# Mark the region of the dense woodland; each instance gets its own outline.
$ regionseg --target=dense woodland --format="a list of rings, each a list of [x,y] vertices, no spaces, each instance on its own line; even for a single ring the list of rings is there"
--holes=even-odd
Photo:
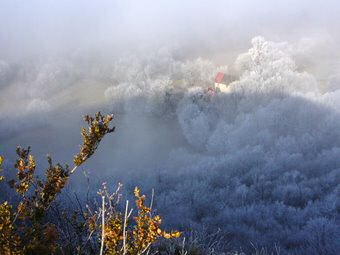
[[[165,229],[176,229],[183,233],[181,237],[167,243],[156,243],[159,251],[182,254],[212,254],[220,252],[236,252],[274,254],[336,254],[340,247],[340,116],[339,110],[340,80],[338,76],[333,76],[323,85],[311,74],[301,69],[299,64],[305,57],[298,46],[287,43],[276,43],[257,37],[252,40],[252,48],[239,56],[232,67],[218,66],[205,59],[184,60],[172,55],[171,50],[163,48],[150,54],[125,56],[102,66],[80,61],[77,66],[72,60],[65,63],[56,61],[42,67],[37,62],[35,72],[28,73],[26,64],[13,66],[8,63],[1,63],[0,80],[15,85],[19,80],[28,83],[32,96],[24,112],[32,118],[37,115],[36,123],[29,123],[27,128],[34,129],[36,125],[47,122],[51,124],[50,115],[57,111],[48,96],[64,87],[80,84],[84,77],[107,85],[103,93],[110,110],[117,118],[115,124],[117,129],[113,136],[114,144],[106,142],[97,157],[110,164],[103,169],[99,166],[91,181],[90,200],[86,199],[87,189],[74,188],[79,197],[79,204],[75,205],[76,197],[68,198],[67,192],[73,192],[71,188],[60,193],[50,213],[56,215],[56,208],[70,208],[78,210],[94,199],[100,183],[106,182],[113,186],[119,182],[123,183],[124,198],[131,200],[134,187],[139,186],[153,202],[156,213],[161,215]],[[207,89],[213,86],[214,76],[219,70],[237,77],[231,84],[231,93],[207,94]],[[20,120],[5,116],[8,126],[18,120],[18,124],[10,132],[16,133],[21,132],[25,117]],[[9,157],[3,163],[3,169],[12,169],[16,159]],[[0,138],[7,134],[6,126],[0,126]],[[77,175],[70,183],[72,188],[82,177]],[[10,189],[2,186],[3,191]]]

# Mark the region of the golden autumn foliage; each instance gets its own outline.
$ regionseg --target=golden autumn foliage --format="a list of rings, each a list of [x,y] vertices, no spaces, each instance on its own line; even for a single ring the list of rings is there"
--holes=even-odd
[[[21,241],[19,237],[15,235],[15,227],[13,223],[13,216],[11,212],[13,208],[9,205],[7,201],[6,201],[1,204],[0,205],[0,254],[8,255],[15,254],[23,254],[23,251],[20,249],[21,245]]]
[[[99,112],[93,117],[87,115],[83,118],[88,124],[88,131],[86,128],[82,128],[81,134],[83,138],[83,144],[78,154],[74,156],[74,164],[77,166],[81,165],[84,162],[94,153],[98,146],[101,140],[106,134],[114,132],[115,128],[116,127],[110,128],[110,124],[113,118],[112,114],[104,116]]]
[[[90,232],[97,230],[97,233],[102,233],[98,236],[104,241],[103,254],[113,255],[120,254],[132,255],[143,254],[147,254],[151,247],[151,245],[157,242],[159,238],[171,239],[180,237],[181,233],[177,231],[169,232],[169,233],[160,228],[162,221],[159,215],[153,216],[151,207],[145,205],[145,195],[140,195],[140,190],[136,187],[134,191],[135,201],[137,211],[135,217],[130,217],[133,209],[128,210],[128,202],[127,200],[125,215],[116,208],[120,201],[119,190],[121,186],[112,194],[107,191],[106,184],[104,184],[104,189],[99,192],[102,197],[103,201],[107,201],[97,214],[89,215],[87,216],[87,220]]]
[[[79,153],[74,156],[74,166],[71,170],[67,165],[53,164],[51,156],[47,156],[48,166],[45,172],[45,179],[40,179],[35,175],[36,163],[29,146],[27,149],[16,147],[17,159],[14,166],[16,170],[16,179],[6,182],[15,191],[19,198],[17,203],[11,204],[7,201],[0,202],[0,255],[27,254],[74,254],[74,251],[70,251],[63,247],[62,243],[58,242],[60,234],[57,226],[49,222],[46,216],[57,195],[61,192],[76,169],[94,154],[100,142],[105,135],[113,132],[115,128],[110,126],[113,116],[109,115],[104,116],[99,112],[94,117],[86,116],[84,118],[88,125],[87,129],[83,128],[81,133],[83,140]],[[132,211],[123,213],[117,209],[120,201],[119,187],[115,193],[109,195],[106,186],[99,193],[103,199],[103,205],[97,213],[89,213],[80,212],[83,220],[76,225],[81,229],[87,228],[88,235],[83,244],[79,242],[78,251],[80,255],[81,245],[85,247],[89,239],[94,238],[100,247],[100,254],[142,254],[148,251],[151,245],[161,238],[176,238],[180,236],[179,232],[166,232],[160,228],[162,220],[160,216],[152,216],[151,208],[145,205],[145,195],[141,196],[138,187],[134,192],[136,199],[137,214],[134,218],[134,225],[129,219]],[[0,172],[2,172],[2,165],[5,159],[0,155]],[[88,252],[83,250],[81,254],[93,254],[93,250]],[[0,176],[0,181],[4,180],[4,176]]]
[[[138,211],[138,216],[134,217],[137,224],[133,232],[134,240],[134,245],[139,249],[144,249],[152,243],[156,241],[158,237],[163,237],[168,239],[171,238],[176,238],[180,237],[181,233],[177,231],[169,233],[166,232],[161,229],[160,226],[162,222],[160,215],[152,216],[151,212],[151,208],[145,205],[145,199],[146,199],[145,195],[140,196],[140,190],[136,187],[134,191],[134,194],[136,198],[136,204]]]

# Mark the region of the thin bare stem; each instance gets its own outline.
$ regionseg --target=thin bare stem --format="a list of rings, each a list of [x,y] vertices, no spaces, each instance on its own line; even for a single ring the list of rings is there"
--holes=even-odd
[[[126,255],[127,250],[126,247],[126,228],[127,224],[128,212],[128,208],[129,202],[127,199],[126,204],[124,219],[123,234],[123,255]]]
[[[102,196],[102,233],[101,240],[100,255],[103,255],[104,244],[105,234],[105,196]]]
[[[127,216],[127,218],[131,218],[130,217],[133,211],[133,209],[131,209]]]
[[[152,194],[150,206],[150,214],[152,214],[152,210],[154,198],[154,189],[152,189]]]
[[[187,251],[185,251],[185,242],[186,240],[184,236],[182,244],[182,249],[180,255],[187,255]]]
[[[143,254],[150,248],[151,244],[150,242],[145,248],[145,249],[141,251],[142,252],[137,254],[141,254],[139,255]]]
[[[78,167],[79,166],[74,166],[74,167],[70,172],[70,174],[73,174],[75,172]]]

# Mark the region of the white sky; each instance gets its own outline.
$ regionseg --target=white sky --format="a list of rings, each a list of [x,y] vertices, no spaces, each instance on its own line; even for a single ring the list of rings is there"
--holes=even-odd
[[[219,0],[205,1],[190,1],[170,0],[156,1],[146,0],[142,1],[104,0],[100,1],[78,0],[40,0],[22,1],[16,0],[0,0],[0,59],[17,59],[45,54],[56,54],[77,50],[115,50],[123,48],[154,44],[167,44],[176,43],[180,45],[202,45],[206,47],[224,47],[232,46],[234,50],[240,45],[248,45],[251,38],[257,35],[262,35],[271,40],[288,40],[302,37],[332,35],[337,41],[339,36],[338,28],[340,21],[338,17],[340,2],[331,0],[322,1],[292,0],[278,1],[260,0],[256,1],[252,0],[224,1]]]

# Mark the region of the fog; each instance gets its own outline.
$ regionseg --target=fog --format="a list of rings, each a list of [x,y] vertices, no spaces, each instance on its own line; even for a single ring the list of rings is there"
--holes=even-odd
[[[333,1],[216,1],[207,2],[191,1],[66,1],[0,1],[0,154],[7,155],[5,165],[9,167],[13,163],[15,148],[19,144],[32,146],[33,152],[43,167],[46,153],[50,153],[59,162],[70,163],[80,144],[81,115],[98,111],[115,114],[116,132],[104,139],[97,152],[70,182],[71,186],[80,192],[85,179],[81,173],[85,170],[90,175],[93,189],[98,189],[101,181],[123,182],[130,191],[136,184],[148,192],[156,190],[155,203],[167,223],[178,228],[214,231],[222,228],[229,249],[251,250],[253,244],[271,249],[276,243],[286,252],[312,254],[335,254],[339,248],[340,174],[340,39],[338,14],[340,10],[340,4]],[[232,75],[231,93],[207,94],[218,71]],[[323,226],[324,233],[317,231]],[[326,242],[317,241],[326,237]]]

